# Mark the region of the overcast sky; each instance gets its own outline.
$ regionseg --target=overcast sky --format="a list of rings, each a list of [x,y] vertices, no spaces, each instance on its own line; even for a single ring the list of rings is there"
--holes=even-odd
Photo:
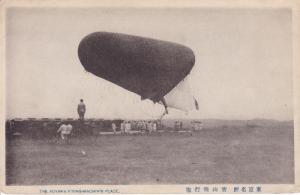
[[[291,28],[291,11],[286,9],[162,9],[94,8],[90,9],[66,8],[12,8],[7,11],[6,28],[6,83],[7,117],[77,117],[76,109],[80,98],[84,99],[87,106],[86,117],[117,118],[154,118],[159,116],[164,110],[161,105],[155,105],[149,100],[141,101],[139,96],[107,81],[85,72],[78,58],[77,51],[78,45],[81,39],[88,34],[97,31],[115,32],[136,35],[180,43],[189,47],[194,51],[196,58],[196,63],[190,75],[191,88],[198,101],[200,109],[198,112],[185,113],[171,109],[168,117],[237,119],[267,118],[284,120],[293,118],[292,91],[292,51]]]

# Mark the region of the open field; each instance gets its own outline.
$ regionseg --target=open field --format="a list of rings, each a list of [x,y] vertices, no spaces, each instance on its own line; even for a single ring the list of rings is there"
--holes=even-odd
[[[8,185],[84,184],[176,184],[199,183],[290,183],[294,183],[293,144],[293,128],[289,126],[263,126],[227,126],[204,129],[198,132],[188,133],[156,133],[152,135],[118,135],[86,136],[74,137],[71,144],[55,144],[55,138],[36,139],[20,137],[7,140],[7,176],[6,180]],[[82,149],[87,152],[87,157],[81,154]]]

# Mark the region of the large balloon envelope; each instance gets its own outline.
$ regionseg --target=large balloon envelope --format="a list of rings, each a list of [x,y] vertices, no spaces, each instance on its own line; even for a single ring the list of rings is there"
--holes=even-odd
[[[180,44],[164,41],[141,37],[117,33],[101,32],[95,32],[84,37],[79,44],[78,52],[79,58],[86,71],[90,72],[97,76],[109,81],[130,91],[140,95],[142,99],[149,99],[155,102],[161,101],[166,94],[168,93],[189,74],[195,62],[195,57],[193,51],[189,48]]]

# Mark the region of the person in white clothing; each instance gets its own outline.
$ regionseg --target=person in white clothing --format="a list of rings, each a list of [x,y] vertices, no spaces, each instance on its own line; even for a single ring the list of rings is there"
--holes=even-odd
[[[156,122],[153,122],[153,126],[152,129],[155,133],[157,130],[157,126]]]
[[[65,125],[67,124],[62,123],[58,130],[57,129],[57,133],[60,133],[62,141],[63,140],[69,140],[70,134],[71,136],[72,128],[73,128],[71,124]]]
[[[123,121],[120,125],[121,133],[124,134],[125,132],[125,122]]]
[[[125,133],[127,133],[131,131],[131,122],[130,121],[126,121],[125,124]]]
[[[70,124],[68,124],[67,127],[66,135],[69,136],[70,136],[73,128],[74,127]]]
[[[146,125],[147,131],[148,133],[152,133],[152,123],[153,122],[149,121],[148,122]]]
[[[115,123],[113,121],[112,125],[112,129],[114,133],[115,135],[116,133],[116,131],[117,127]]]

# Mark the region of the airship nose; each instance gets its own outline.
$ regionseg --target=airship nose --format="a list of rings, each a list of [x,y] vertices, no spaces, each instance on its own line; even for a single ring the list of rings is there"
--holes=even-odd
[[[90,42],[89,37],[85,37],[80,41],[78,49],[78,56],[81,63],[85,70],[89,72],[92,71],[92,67],[93,67],[89,61],[89,55],[91,54],[90,49]]]

